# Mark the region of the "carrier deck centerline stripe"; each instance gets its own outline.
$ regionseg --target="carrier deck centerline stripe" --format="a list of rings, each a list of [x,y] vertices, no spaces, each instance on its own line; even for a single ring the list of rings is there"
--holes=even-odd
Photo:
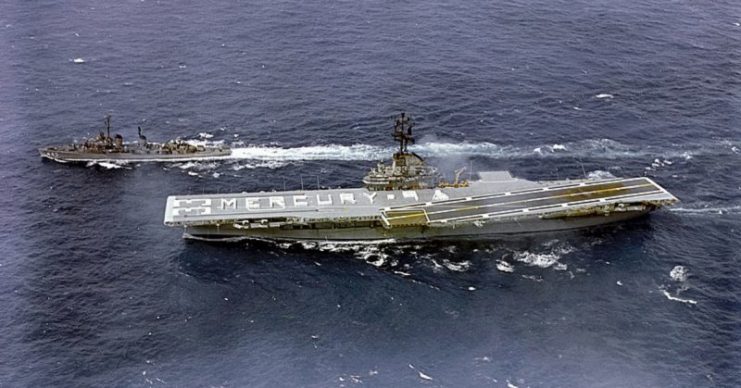
[[[399,152],[395,153],[390,166],[381,163],[364,178],[365,188],[227,194],[170,196],[167,201],[165,225],[184,227],[186,235],[207,238],[251,237],[284,240],[360,240],[407,239],[483,238],[509,234],[543,232],[589,227],[633,218],[678,201],[675,197],[649,178],[586,179],[540,182],[516,178],[506,171],[479,172],[479,179],[469,182],[459,180],[460,170],[451,184],[440,180],[437,170],[424,164],[422,158],[407,150],[407,144],[413,140],[410,121],[406,115],[397,119],[394,135],[400,143]]]

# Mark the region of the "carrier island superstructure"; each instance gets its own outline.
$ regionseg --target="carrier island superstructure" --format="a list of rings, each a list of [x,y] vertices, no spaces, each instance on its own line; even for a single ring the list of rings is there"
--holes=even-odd
[[[414,140],[412,133],[413,122],[404,113],[396,120],[393,133],[400,146],[389,164],[380,163],[363,179],[364,187],[358,188],[222,194],[176,195],[168,197],[164,220],[165,225],[184,228],[185,236],[212,239],[241,237],[277,240],[343,240],[476,239],[495,238],[507,235],[558,231],[596,226],[631,219],[679,200],[648,177],[543,181],[532,181],[514,177],[507,171],[481,171],[475,181],[460,180],[460,170],[452,181],[443,181],[437,170],[407,148]]]

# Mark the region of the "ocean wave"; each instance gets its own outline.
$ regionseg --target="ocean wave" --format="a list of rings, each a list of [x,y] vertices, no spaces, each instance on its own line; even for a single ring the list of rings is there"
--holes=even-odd
[[[502,272],[510,273],[514,272],[514,267],[509,263],[503,260],[498,260],[496,266],[497,270],[501,271]]]
[[[534,252],[528,250],[513,252],[513,260],[524,263],[530,266],[534,266],[542,268],[548,268],[552,267],[555,270],[564,271],[568,269],[567,265],[559,262],[562,257],[567,254],[573,252],[576,248],[568,244],[562,244],[557,239],[544,243],[546,250],[542,252]]]
[[[692,215],[706,215],[713,214],[717,215],[736,214],[741,214],[741,205],[734,205],[730,206],[714,206],[692,207],[671,207],[667,209],[671,212],[689,214]]]
[[[696,305],[697,301],[691,299],[687,299],[681,298],[671,295],[668,291],[664,290],[661,290],[664,296],[668,299],[672,301],[675,301],[688,304]]]
[[[210,162],[192,161],[183,163],[175,164],[175,166],[183,170],[205,171],[212,170],[218,167],[220,165],[216,162]]]
[[[260,161],[253,163],[248,162],[244,163],[236,163],[231,166],[231,170],[238,171],[245,169],[249,170],[262,168],[273,169],[277,169],[286,166],[290,164],[289,162],[268,160],[269,161]]]
[[[126,168],[127,163],[125,162],[104,162],[106,161],[92,162],[93,161],[86,163],[86,167],[92,167],[97,166],[102,167],[106,169],[117,169]]]

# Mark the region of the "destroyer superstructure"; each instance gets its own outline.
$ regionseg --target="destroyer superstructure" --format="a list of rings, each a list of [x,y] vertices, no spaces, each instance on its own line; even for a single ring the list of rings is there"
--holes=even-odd
[[[516,178],[506,171],[479,172],[478,179],[471,181],[460,180],[460,172],[451,183],[441,180],[437,170],[425,164],[422,158],[407,150],[407,144],[413,141],[411,121],[403,114],[396,122],[394,136],[400,143],[399,151],[394,154],[390,165],[380,164],[363,179],[364,188],[200,195],[178,195],[168,197],[164,221],[166,225],[184,227],[185,235],[211,239],[240,237],[286,240],[350,240],[483,238],[511,234],[555,231],[588,227],[630,219],[677,201],[676,197],[647,177],[631,178],[585,179],[539,182]]]
[[[81,143],[76,143],[58,146],[51,146],[39,149],[41,157],[64,163],[71,162],[135,162],[158,161],[179,161],[199,159],[211,159],[228,157],[231,153],[230,147],[223,145],[208,145],[192,144],[186,141],[178,140],[171,140],[165,143],[149,142],[138,127],[138,140],[134,142],[124,142],[122,135],[117,134],[111,138],[110,131],[110,116],[106,116],[105,122],[106,132],[101,131],[97,137],[86,139]]]

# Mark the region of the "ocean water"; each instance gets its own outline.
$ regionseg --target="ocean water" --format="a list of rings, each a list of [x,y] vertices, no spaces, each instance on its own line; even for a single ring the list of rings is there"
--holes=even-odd
[[[0,2],[0,179],[0,387],[206,387],[281,386],[728,387],[741,385],[741,6],[737,1],[524,1],[504,2],[286,1],[67,1]],[[367,170],[391,152],[391,119],[404,110],[417,120],[417,152],[450,171],[464,165],[476,170],[505,169],[530,180],[591,176],[651,176],[683,202],[629,223],[600,229],[503,241],[413,244],[273,244],[261,242],[212,243],[182,239],[182,231],[161,225],[167,194],[264,190],[356,185]],[[131,139],[140,125],[151,140],[186,139],[234,144],[236,157],[227,161],[154,164],[72,166],[40,161],[35,148],[97,134],[105,114],[112,113],[114,130]]]

